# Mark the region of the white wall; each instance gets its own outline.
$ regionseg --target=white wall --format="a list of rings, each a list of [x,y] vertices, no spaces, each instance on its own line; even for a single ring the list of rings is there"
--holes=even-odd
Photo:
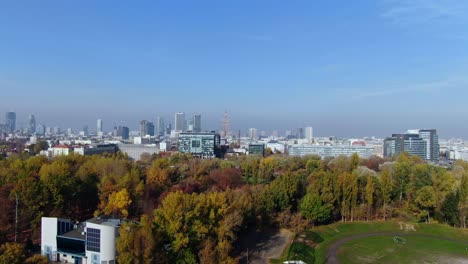
[[[57,228],[58,218],[46,217],[42,217],[41,220],[41,252],[44,256],[45,254],[45,250],[46,246],[50,246],[51,247],[51,251],[53,252],[57,251],[57,244],[56,240],[57,232]]]
[[[101,230],[100,233],[100,253],[93,252],[89,251],[86,251],[86,255],[90,264],[91,262],[91,257],[93,253],[100,255],[100,261],[110,261],[116,259],[116,240],[117,228],[115,226],[95,224],[87,222],[86,224],[86,228],[92,228]]]

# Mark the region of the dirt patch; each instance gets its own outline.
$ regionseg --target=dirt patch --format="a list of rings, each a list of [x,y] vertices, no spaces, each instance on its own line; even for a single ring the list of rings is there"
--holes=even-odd
[[[265,264],[269,263],[269,259],[276,259],[280,258],[282,253],[286,247],[293,240],[293,233],[284,229],[279,230],[277,229],[271,229],[267,230],[254,230],[247,233],[241,237],[238,242],[239,253],[240,259],[240,263],[247,263],[247,259],[249,264],[254,263]]]

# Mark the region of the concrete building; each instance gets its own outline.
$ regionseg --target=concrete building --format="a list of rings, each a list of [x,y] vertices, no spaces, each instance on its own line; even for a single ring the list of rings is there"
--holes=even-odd
[[[103,123],[102,119],[97,119],[97,134],[102,133],[103,133]]]
[[[248,154],[251,155],[257,155],[264,156],[265,154],[265,145],[263,144],[249,144],[248,149]]]
[[[129,139],[129,135],[130,131],[128,127],[124,126],[119,126],[117,129],[117,136],[121,137],[124,140]]]
[[[304,139],[305,137],[304,133],[304,129],[302,128],[297,128],[296,133],[296,138],[299,139]]]
[[[281,153],[285,153],[285,144],[279,142],[275,140],[271,140],[266,143],[266,148],[272,149],[273,153],[277,152]]]
[[[140,136],[143,137],[148,136],[146,135],[153,136],[154,136],[155,128],[153,123],[146,120],[142,120],[140,123]]]
[[[221,157],[220,135],[215,133],[180,133],[178,138],[179,152],[184,153],[190,153],[195,156],[203,158],[208,158]]]
[[[201,132],[202,130],[201,119],[201,115],[199,114],[195,114],[193,117],[193,132]]]
[[[175,113],[175,128],[174,126],[175,131],[182,132],[186,131],[185,125],[186,125],[185,117],[185,113],[183,112],[179,112]]]
[[[110,219],[94,218],[81,223],[74,223],[68,219],[64,219],[51,217],[42,217],[41,222],[41,254],[49,259],[49,261],[82,264],[115,264],[117,255],[116,252],[116,242],[118,234],[118,229],[121,224],[121,220],[117,219]]]
[[[374,152],[374,148],[372,147],[355,146],[339,145],[334,146],[328,145],[291,145],[288,150],[290,156],[296,156],[317,155],[323,158],[331,157],[346,156],[350,156],[356,153],[361,157],[366,158],[372,156]]]
[[[165,131],[165,125],[164,118],[163,118],[159,116],[156,119],[156,129],[157,135],[162,136],[164,136],[166,134]]]
[[[28,132],[29,134],[33,134],[36,133],[36,120],[34,115],[32,114],[30,114],[28,118]]]
[[[310,143],[312,143],[313,139],[313,127],[306,127],[305,130],[305,139]]]
[[[141,144],[119,144],[118,146],[119,150],[128,155],[129,158],[133,160],[140,160],[142,155],[145,154],[151,154],[149,155],[161,153],[159,148],[158,145],[154,144],[145,145]]]
[[[419,130],[419,136],[426,141],[426,158],[424,159],[428,160],[435,161],[439,159],[440,152],[440,148],[438,135],[436,130],[434,129],[423,129]]]
[[[256,128],[249,128],[249,138],[252,140],[258,139],[257,130]]]
[[[14,132],[16,129],[16,113],[14,112],[6,112],[5,117],[5,124],[8,131],[5,132],[9,133]]]
[[[420,157],[425,160],[433,161],[437,161],[439,157],[440,148],[439,143],[437,132],[435,129],[417,129],[415,130],[410,130],[403,134],[393,134],[392,137],[386,138],[384,141],[384,149],[383,151],[384,157],[391,157],[399,154],[402,152],[407,152],[411,155],[415,155]]]

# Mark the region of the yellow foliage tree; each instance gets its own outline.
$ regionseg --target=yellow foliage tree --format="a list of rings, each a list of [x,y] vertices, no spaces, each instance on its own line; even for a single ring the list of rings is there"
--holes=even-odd
[[[128,217],[128,208],[132,202],[128,191],[126,188],[125,188],[117,192],[114,192],[109,196],[107,205],[104,209],[104,213],[107,215],[114,214],[112,215],[119,214],[124,217]]]

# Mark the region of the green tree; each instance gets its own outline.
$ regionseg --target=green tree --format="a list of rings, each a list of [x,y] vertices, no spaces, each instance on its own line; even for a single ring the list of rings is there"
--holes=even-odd
[[[415,201],[420,207],[420,208],[424,210],[423,213],[427,213],[427,220],[430,224],[430,212],[436,205],[436,197],[434,188],[431,186],[424,186],[417,192]]]
[[[380,182],[381,187],[383,204],[383,208],[384,220],[386,219],[387,209],[388,204],[391,202],[391,195],[393,191],[393,186],[392,181],[389,170],[388,169],[384,169],[381,174],[380,177]]]
[[[323,204],[321,199],[319,195],[315,193],[307,193],[303,198],[300,204],[299,209],[302,215],[308,220],[314,223],[314,224],[318,223],[322,223],[328,221],[330,217],[331,213],[331,209],[329,204]]]
[[[373,206],[374,201],[375,187],[375,177],[372,175],[368,175],[367,177],[367,181],[365,189],[365,196],[367,207],[367,220],[369,220]]]
[[[459,189],[458,192],[459,199],[458,208],[459,212],[460,222],[464,229],[465,227],[466,229],[466,222],[468,214],[468,173],[465,173],[462,177],[460,183]]]

